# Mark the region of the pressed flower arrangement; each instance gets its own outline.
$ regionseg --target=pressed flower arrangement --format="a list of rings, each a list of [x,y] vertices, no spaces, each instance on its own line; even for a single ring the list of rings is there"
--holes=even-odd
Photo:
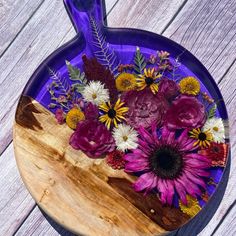
[[[99,61],[100,57],[89,58],[85,55],[81,56],[83,63],[82,68],[77,67],[66,61],[68,73],[68,80],[61,78],[59,74],[51,71],[52,82],[48,89],[52,100],[49,106],[54,112],[58,124],[66,123],[74,132],[68,141],[75,150],[82,150],[90,159],[105,158],[108,166],[116,171],[123,171],[138,178],[133,186],[135,191],[144,193],[144,198],[146,194],[155,193],[157,198],[165,205],[174,206],[190,216],[196,215],[212,193],[208,191],[208,186],[212,182],[212,173],[225,166],[228,146],[225,140],[224,122],[217,114],[217,103],[206,92],[201,90],[201,82],[193,75],[184,77],[177,73],[180,63],[176,60],[171,60],[169,52],[159,51],[154,55],[144,55],[138,46],[133,57],[133,62],[129,64],[118,64],[115,69]]]

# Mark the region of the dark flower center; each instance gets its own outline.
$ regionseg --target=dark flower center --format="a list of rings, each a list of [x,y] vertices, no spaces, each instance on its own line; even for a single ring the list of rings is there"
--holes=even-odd
[[[145,83],[149,86],[154,83],[154,82],[153,78],[149,77],[146,77],[145,79]]]
[[[181,172],[183,167],[183,163],[182,154],[173,148],[168,146],[163,146],[165,147],[161,147],[154,151],[150,158],[150,167],[155,174],[161,178],[166,179],[173,179],[180,175]]]
[[[198,139],[201,141],[205,141],[207,137],[205,133],[201,132],[200,132],[198,136]]]
[[[213,152],[217,153],[221,151],[220,150],[218,147],[215,146],[212,148]]]
[[[116,113],[116,112],[113,108],[109,110],[107,114],[108,114],[109,117],[113,119],[114,117],[115,119]]]

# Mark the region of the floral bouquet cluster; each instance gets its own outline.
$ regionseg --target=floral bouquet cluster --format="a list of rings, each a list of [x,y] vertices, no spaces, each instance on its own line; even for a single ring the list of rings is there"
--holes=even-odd
[[[225,166],[227,155],[227,145],[225,141],[225,133],[223,120],[217,116],[217,104],[207,93],[202,91],[201,83],[193,76],[182,77],[176,73],[178,69],[178,61],[171,60],[169,53],[161,50],[155,55],[145,57],[137,47],[133,64],[119,64],[116,75],[110,68],[103,65],[95,58],[90,59],[84,54],[83,59],[83,73],[79,68],[66,61],[70,79],[62,79],[58,74],[51,71],[53,82],[48,88],[52,102],[48,105],[55,113],[56,118],[59,124],[66,123],[74,132],[70,138],[69,143],[74,149],[83,151],[90,158],[106,158],[106,163],[115,170],[123,170],[128,173],[135,175],[137,179],[133,186],[135,191],[156,194],[162,203],[177,207],[191,216],[195,215],[201,208],[201,202],[207,201],[209,193],[207,186],[215,181],[211,178],[211,171],[215,168],[220,168]]]

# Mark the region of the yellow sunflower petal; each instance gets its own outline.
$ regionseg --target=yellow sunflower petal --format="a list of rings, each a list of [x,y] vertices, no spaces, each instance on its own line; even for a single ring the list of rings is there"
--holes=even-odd
[[[99,108],[104,111],[107,112],[109,111],[109,108],[107,104],[105,103],[101,103],[103,104],[99,105]]]

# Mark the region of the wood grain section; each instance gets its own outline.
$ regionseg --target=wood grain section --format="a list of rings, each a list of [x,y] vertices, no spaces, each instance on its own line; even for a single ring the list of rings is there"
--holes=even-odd
[[[72,132],[66,125],[57,125],[54,115],[44,108],[37,102],[27,97],[21,97],[16,116],[16,123],[14,129],[14,141],[15,153],[19,169],[24,182],[37,203],[51,216],[58,222],[73,232],[88,235],[158,235],[167,231],[173,230],[184,224],[190,218],[179,210],[168,207],[162,208],[161,204],[157,197],[153,195],[145,198],[142,193],[135,193],[132,187],[132,182],[137,178],[126,174],[123,170],[115,171],[107,165],[104,159],[91,159],[81,152],[72,149],[68,143],[69,138]]]

